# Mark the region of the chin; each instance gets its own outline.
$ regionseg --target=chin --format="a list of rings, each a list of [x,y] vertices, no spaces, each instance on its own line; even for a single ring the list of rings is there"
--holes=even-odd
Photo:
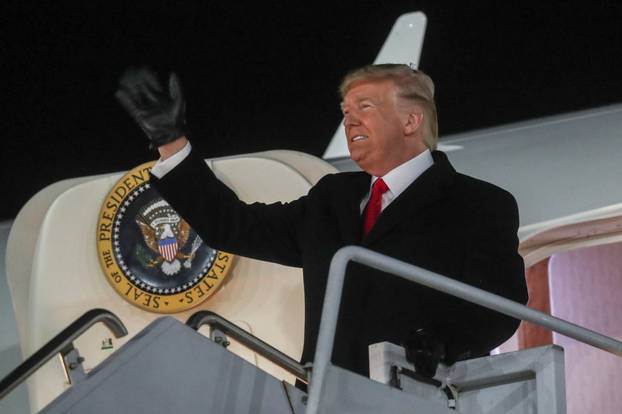
[[[355,162],[360,169],[366,172],[371,175],[378,175],[376,174],[375,173],[375,169],[372,168],[367,164],[365,162],[355,161]]]
[[[371,164],[368,159],[363,156],[359,154],[353,153],[350,154],[350,159],[356,163],[359,168],[368,173],[374,175],[373,171],[377,170],[377,168],[372,168]]]

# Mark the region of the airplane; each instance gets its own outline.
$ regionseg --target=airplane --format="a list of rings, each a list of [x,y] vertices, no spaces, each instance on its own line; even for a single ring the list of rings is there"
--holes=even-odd
[[[622,150],[622,104],[441,137],[439,149],[444,150],[458,171],[500,185],[516,197],[521,215],[519,232],[520,250],[525,262],[532,306],[620,340],[622,333],[612,316],[622,311],[620,265],[622,234],[622,188],[618,182],[622,172],[622,164],[617,159]],[[0,364],[0,377],[74,319],[89,302],[113,308],[134,334],[160,315],[143,311],[118,296],[102,278],[96,251],[83,258],[79,274],[66,275],[66,263],[89,239],[90,233],[66,246],[54,244],[57,232],[80,233],[82,227],[95,228],[96,218],[84,212],[100,209],[100,200],[88,201],[86,195],[95,192],[103,196],[125,175],[119,173],[61,181],[43,190],[30,200],[14,221],[0,225],[1,246],[7,253],[1,268],[0,289],[3,320]],[[301,347],[301,331],[286,336],[270,325],[279,318],[291,327],[301,326],[301,280],[294,270],[237,257],[232,276],[204,305],[206,309],[216,309],[256,335],[270,338],[270,342],[295,358]],[[348,156],[342,130],[338,128],[324,155],[324,161],[302,153],[275,151],[210,160],[212,166],[249,200],[291,199],[303,193],[325,173],[358,169]],[[621,359],[555,333],[547,333],[526,324],[498,352],[510,352],[536,345],[557,344],[564,347],[566,400],[569,412],[611,412],[622,403],[622,397],[615,391],[622,383]],[[68,387],[59,361],[52,361],[27,387],[21,387],[0,402],[0,412],[37,412]],[[399,17],[375,62],[397,61],[418,64],[427,20],[421,12]],[[87,372],[128,341],[111,338],[104,328],[94,327],[90,338],[75,342],[86,359]],[[259,285],[278,279],[289,281],[270,293],[279,305],[258,315],[255,309],[240,307],[241,298],[260,307],[263,300],[256,293]],[[228,349],[279,378],[287,375],[258,356],[235,343]],[[286,182],[285,190],[272,194],[261,181],[271,175]],[[85,286],[73,288],[85,274],[97,274]],[[50,221],[50,215],[70,215],[72,223],[68,228],[67,218]],[[248,177],[242,172],[250,166],[263,173]],[[185,319],[198,307],[177,312],[180,319]]]

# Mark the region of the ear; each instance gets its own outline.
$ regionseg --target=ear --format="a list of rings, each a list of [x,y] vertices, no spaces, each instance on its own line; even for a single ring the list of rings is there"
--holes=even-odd
[[[406,120],[404,124],[404,131],[405,135],[410,135],[417,131],[421,127],[423,123],[423,119],[424,115],[420,112],[413,112],[408,114]]]

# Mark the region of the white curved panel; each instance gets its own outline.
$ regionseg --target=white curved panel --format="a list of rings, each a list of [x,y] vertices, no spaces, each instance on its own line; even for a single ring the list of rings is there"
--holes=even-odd
[[[49,185],[30,199],[19,212],[12,225],[6,251],[6,262],[7,280],[11,294],[17,325],[22,344],[26,335],[25,331],[28,300],[28,294],[30,287],[30,280],[32,269],[32,262],[41,224],[50,205],[62,192],[78,184],[95,179],[101,176],[90,176],[65,180]],[[26,351],[22,345],[22,355]]]
[[[302,175],[311,185],[315,185],[324,175],[328,174],[337,173],[338,171],[335,167],[328,163],[320,160],[318,158],[308,154],[296,151],[284,150],[274,150],[252,154],[259,157],[277,160],[284,163],[292,168]]]

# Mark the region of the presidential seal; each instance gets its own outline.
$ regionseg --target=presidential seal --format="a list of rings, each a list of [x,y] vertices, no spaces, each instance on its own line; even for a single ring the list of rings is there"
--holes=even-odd
[[[152,312],[165,313],[180,312],[196,306],[215,293],[225,278],[233,262],[233,255],[213,249],[206,245],[189,225],[149,184],[149,170],[154,161],[139,166],[127,173],[115,184],[102,205],[97,226],[97,243],[99,260],[107,279],[115,290],[125,299],[139,307]]]

